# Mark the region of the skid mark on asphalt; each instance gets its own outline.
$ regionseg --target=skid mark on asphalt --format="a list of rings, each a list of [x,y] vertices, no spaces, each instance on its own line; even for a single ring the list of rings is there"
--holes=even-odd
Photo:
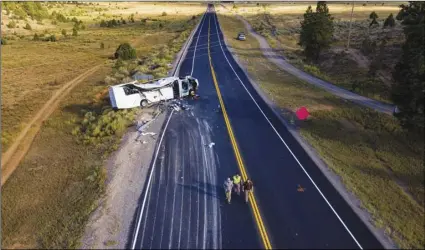
[[[163,210],[162,218],[163,218],[161,226],[160,249],[161,247],[162,249],[163,238],[164,232],[164,228],[166,216],[167,215],[166,211],[167,207],[167,203],[169,199],[165,199],[165,204]],[[167,164],[167,177],[164,181],[166,186],[165,191],[165,196],[163,197],[167,197],[170,185],[169,185],[171,181],[167,181],[170,177],[170,172],[174,169],[170,167],[170,164]],[[177,151],[174,151],[174,157],[172,158],[171,159],[176,159],[175,156],[176,158]],[[169,162],[171,160],[167,158],[160,162],[164,162],[164,160],[168,161]],[[173,194],[173,199],[175,199],[175,191]],[[176,168],[176,165],[174,165],[174,168]],[[173,219],[173,214],[171,216]]]
[[[143,228],[141,238],[141,248],[195,248],[200,249],[221,248],[221,222],[219,198],[217,194],[217,164],[215,150],[207,145],[212,141],[212,131],[207,121],[192,116],[189,112],[176,115],[172,124],[166,133],[163,146],[160,150],[158,165],[154,172],[154,177],[149,197],[147,212],[143,216]]]
[[[173,238],[174,226],[174,216],[171,217],[170,228],[172,229],[170,233],[168,248],[171,249],[172,247]],[[175,210],[176,192],[176,185],[174,185],[173,192],[174,193],[173,198],[172,209],[172,213],[170,214],[174,215],[175,214]],[[176,164],[174,167],[174,181],[176,184],[178,180],[178,173],[177,173],[181,166]],[[179,157],[180,156],[176,153],[175,158],[177,163]]]
[[[180,202],[181,204],[180,209],[181,209],[180,213],[179,228],[178,244],[178,248],[181,249],[181,239],[182,233],[183,217],[183,213],[184,195],[184,191],[186,191],[182,188],[181,194],[182,193]],[[185,177],[185,170],[184,166],[180,166],[180,168],[182,172],[182,178],[180,179],[184,179]],[[183,154],[182,157],[182,162],[185,162],[185,158]],[[190,197],[189,199],[189,205],[190,203]],[[190,215],[190,212],[189,213]]]

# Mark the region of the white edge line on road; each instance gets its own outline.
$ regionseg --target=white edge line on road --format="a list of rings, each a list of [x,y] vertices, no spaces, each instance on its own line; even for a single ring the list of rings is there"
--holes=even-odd
[[[139,218],[137,225],[136,231],[134,237],[132,247],[132,249],[135,249],[135,246],[138,238],[137,237],[139,232],[145,206],[148,190],[149,192],[150,184],[152,179],[153,171],[162,142],[164,136],[171,118],[174,112],[174,108],[170,114],[166,124],[164,128],[157,148],[152,166],[149,176],[148,184],[147,184],[145,193]],[[176,65],[176,70],[175,68],[174,76],[177,72],[177,69],[179,69],[179,66],[182,62],[181,57],[178,62],[179,65]],[[187,51],[189,44],[189,43],[191,39],[189,39],[187,45],[185,46],[185,50]],[[206,11],[202,17],[202,21],[204,20],[205,14],[208,12]],[[198,29],[201,24],[201,21],[196,28]],[[198,34],[198,38],[199,40],[200,31]],[[182,55],[183,55],[185,51],[182,51]],[[201,28],[202,30],[202,25]],[[192,70],[193,72],[193,67]]]
[[[222,46],[220,37],[218,37],[220,42],[220,46],[224,56],[225,56],[226,60],[239,81],[247,92],[260,111],[273,129],[280,139],[284,144],[294,158],[315,187],[336,216],[353,239],[356,243],[360,249],[364,249],[362,247],[343,221],[335,210],[324,195],[316,184],[302,165],[297,158],[283,139],[276,129],[272,124],[258,104],[255,100],[242,81],[239,77],[238,75],[229,61],[224,51]],[[216,18],[216,15],[214,15],[214,19],[216,20],[216,28],[218,34],[218,25],[220,25]],[[224,33],[223,36],[224,38]]]
[[[161,145],[162,141],[164,136],[170,120],[173,114],[174,110],[172,110],[165,126],[158,145],[155,155],[151,170],[149,176],[149,178],[148,183],[146,187],[146,191],[144,197],[138,223],[134,239],[133,240],[132,249],[135,249],[135,246],[137,241],[137,237],[140,227],[141,221],[143,216],[143,212],[145,207],[146,200],[153,174],[153,170],[154,170],[157,158]]]
[[[200,28],[198,34],[197,41],[196,41],[194,50],[193,55],[192,65],[191,74],[190,73],[191,77],[193,75],[194,67],[195,60],[197,47],[200,35],[202,30],[203,24],[205,20],[205,14],[202,18],[202,20],[200,24]]]

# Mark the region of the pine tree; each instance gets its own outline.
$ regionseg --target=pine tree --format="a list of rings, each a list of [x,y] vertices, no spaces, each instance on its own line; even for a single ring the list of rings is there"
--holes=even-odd
[[[317,61],[319,57],[321,51],[329,47],[332,41],[333,31],[333,19],[329,13],[329,10],[325,2],[319,1],[316,8],[316,12],[313,12],[311,6],[309,6],[304,15],[304,19],[301,23],[301,31],[299,44],[304,48],[304,52],[306,56],[309,60]]]
[[[393,101],[397,106],[400,112],[395,115],[405,127],[410,128],[414,127],[424,129],[424,104],[425,82],[425,50],[424,41],[425,37],[424,33],[425,23],[425,2],[415,2],[411,1],[408,5],[400,5],[401,9],[397,17],[398,20],[402,20],[404,27],[405,42],[403,46],[403,53],[393,72],[393,78],[395,82],[391,89],[391,96]]]
[[[378,16],[375,11],[374,11],[370,14],[369,19],[373,19],[372,20],[369,26],[370,27],[373,25],[378,25],[377,18],[378,20]]]
[[[389,26],[390,28],[391,26],[391,28],[395,26],[395,20],[392,13],[386,18],[385,22],[384,20],[384,25],[383,27],[385,28]]]

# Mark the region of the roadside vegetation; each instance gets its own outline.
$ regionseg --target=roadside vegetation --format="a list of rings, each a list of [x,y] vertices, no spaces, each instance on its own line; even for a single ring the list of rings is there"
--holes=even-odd
[[[382,228],[388,236],[392,238],[400,248],[425,248],[423,220],[425,214],[424,207],[425,203],[424,196],[424,137],[423,130],[412,130],[401,126],[400,121],[394,117],[378,113],[372,110],[360,107],[331,95],[323,90],[302,81],[280,69],[263,56],[256,39],[245,30],[243,23],[231,15],[219,15],[219,20],[227,42],[232,48],[252,78],[259,84],[262,89],[282,110],[282,115],[288,120],[294,120],[301,135],[316,151],[326,163],[332,171],[339,175],[347,189],[360,199],[362,207],[372,215],[373,222],[378,228]],[[311,115],[307,121],[297,121],[293,113],[302,106],[307,107]],[[239,31],[245,31],[247,35],[246,41],[239,41],[234,39]],[[271,11],[275,7],[271,4],[265,7]],[[217,7],[221,13],[229,13],[222,8]],[[247,5],[236,5],[239,10]]]
[[[187,13],[176,14],[167,4],[151,5],[158,9],[145,18],[156,18],[163,26],[142,23],[144,3],[108,3],[70,4],[49,2],[36,5],[46,9],[48,14],[38,18],[53,28],[46,32],[33,22],[27,13],[26,19],[32,27],[31,34],[27,28],[14,31],[9,30],[2,35],[2,41],[7,41],[7,45],[1,47],[2,53],[2,149],[4,153],[23,126],[40,108],[52,94],[67,82],[96,65],[100,65],[98,71],[85,79],[63,100],[58,108],[44,123],[34,140],[29,151],[11,177],[2,187],[2,248],[79,248],[79,239],[90,214],[98,206],[97,201],[105,191],[105,180],[107,176],[103,164],[110,153],[117,149],[122,136],[141,110],[137,109],[113,111],[109,103],[108,86],[131,80],[131,74],[137,71],[157,77],[165,76],[170,69],[169,65],[199,19],[204,6],[186,4]],[[107,13],[117,19],[131,21],[112,28],[99,27],[100,19],[93,21],[92,10],[97,8],[97,12],[104,13],[100,6],[115,6]],[[115,58],[115,53],[122,44],[131,53],[129,57]],[[13,8],[9,6],[9,16],[15,15],[15,9],[25,9],[25,4],[14,3]],[[52,36],[56,37],[48,43],[42,39]],[[178,4],[172,4],[173,8],[183,8]],[[139,14],[132,12],[132,8],[139,10]],[[161,16],[165,8],[168,16]],[[5,40],[3,35],[15,38]],[[59,9],[63,9],[62,14],[57,14]],[[132,13],[135,21],[131,22]]]
[[[267,5],[242,5],[234,9],[227,5],[228,10],[223,12],[238,13],[248,20],[256,32],[264,36],[272,47],[287,58],[293,65],[313,75],[349,90],[380,101],[391,102],[391,86],[393,82],[391,74],[402,53],[401,46],[404,41],[403,28],[398,20],[391,21],[390,15],[395,18],[399,10],[398,2],[355,2],[351,28],[349,49],[346,50],[348,35],[350,29],[351,3],[338,3],[328,2],[328,8],[333,20],[333,31],[327,39],[327,43],[316,60],[305,60],[307,56],[300,45],[301,25],[309,5],[291,3]],[[312,13],[316,12],[316,5],[312,4]]]

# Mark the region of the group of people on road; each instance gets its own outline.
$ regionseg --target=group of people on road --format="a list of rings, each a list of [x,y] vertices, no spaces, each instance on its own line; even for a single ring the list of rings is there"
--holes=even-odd
[[[248,203],[249,194],[253,189],[253,185],[252,181],[248,178],[243,183],[239,174],[235,174],[232,178],[232,180],[230,177],[225,180],[224,187],[227,201],[230,205],[231,201],[231,197],[233,189],[239,196],[242,188],[242,192],[244,192],[245,196],[245,202]]]

